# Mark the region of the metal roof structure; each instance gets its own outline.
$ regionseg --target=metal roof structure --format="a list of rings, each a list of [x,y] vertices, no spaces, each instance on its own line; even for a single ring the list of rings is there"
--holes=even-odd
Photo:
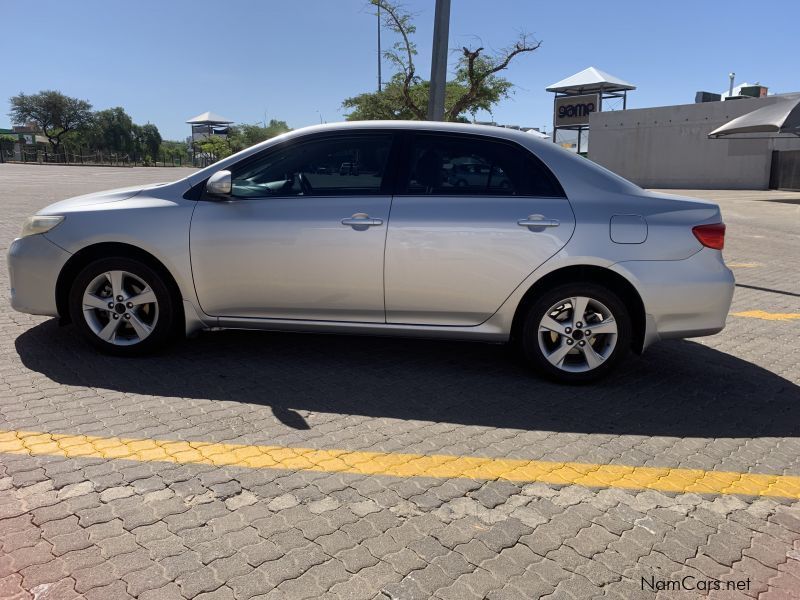
[[[601,91],[606,92],[635,90],[636,86],[628,82],[607,73],[594,67],[590,67],[573,75],[551,85],[546,88],[546,91],[560,93],[577,93]]]
[[[730,121],[709,133],[707,137],[714,138],[735,134],[754,134],[758,133],[773,134],[789,134],[800,135],[800,94],[789,94],[772,104],[756,109]]]
[[[727,89],[720,94],[723,98],[732,97],[736,97],[741,95],[742,88],[756,86],[761,85],[757,83],[753,84],[745,82],[745,83],[740,84],[733,87],[733,92],[731,95],[730,90]]]
[[[186,123],[195,125],[204,124],[230,124],[234,122],[219,115],[209,111],[207,111],[186,121]]]

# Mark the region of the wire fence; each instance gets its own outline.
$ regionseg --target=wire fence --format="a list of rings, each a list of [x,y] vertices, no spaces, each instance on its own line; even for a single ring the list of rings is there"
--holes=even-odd
[[[74,165],[131,167],[138,166],[173,167],[192,166],[192,160],[180,154],[161,153],[154,157],[141,155],[134,153],[105,152],[97,150],[62,148],[55,152],[40,147],[16,146],[12,144],[0,143],[0,162],[12,162],[17,163]]]

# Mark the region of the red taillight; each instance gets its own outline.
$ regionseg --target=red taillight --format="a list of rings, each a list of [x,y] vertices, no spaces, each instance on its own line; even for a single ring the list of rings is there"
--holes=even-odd
[[[724,246],[724,242],[726,226],[722,223],[711,224],[695,226],[692,230],[694,235],[703,246],[714,249],[722,250]]]

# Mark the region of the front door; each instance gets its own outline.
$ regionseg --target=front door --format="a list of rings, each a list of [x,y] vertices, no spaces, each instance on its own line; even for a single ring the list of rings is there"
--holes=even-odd
[[[368,322],[385,322],[383,287],[383,256],[391,199],[385,175],[393,135],[378,133],[315,136],[307,141],[295,141],[270,149],[231,168],[233,183],[231,199],[199,201],[191,223],[191,253],[193,277],[201,307],[209,316]]]
[[[388,323],[470,326],[478,325],[490,317],[526,277],[567,243],[575,227],[573,212],[558,182],[546,167],[528,151],[516,145],[491,138],[467,135],[418,133],[414,135],[408,159],[408,173],[399,183],[398,194],[394,197],[386,249],[386,311]]]

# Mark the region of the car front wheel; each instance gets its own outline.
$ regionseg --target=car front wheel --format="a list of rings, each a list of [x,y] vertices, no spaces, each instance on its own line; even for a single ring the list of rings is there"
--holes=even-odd
[[[631,321],[626,305],[616,293],[600,284],[564,284],[540,296],[528,310],[523,326],[522,343],[524,354],[529,363],[539,372],[554,380],[565,383],[584,383],[593,381],[608,374],[629,351],[632,332]]]
[[[124,356],[139,355],[154,351],[165,344],[175,331],[176,315],[176,302],[167,285],[159,274],[147,265],[137,260],[125,257],[111,257],[94,261],[85,267],[77,276],[70,291],[69,306],[71,319],[80,332],[93,346],[107,353]]]

